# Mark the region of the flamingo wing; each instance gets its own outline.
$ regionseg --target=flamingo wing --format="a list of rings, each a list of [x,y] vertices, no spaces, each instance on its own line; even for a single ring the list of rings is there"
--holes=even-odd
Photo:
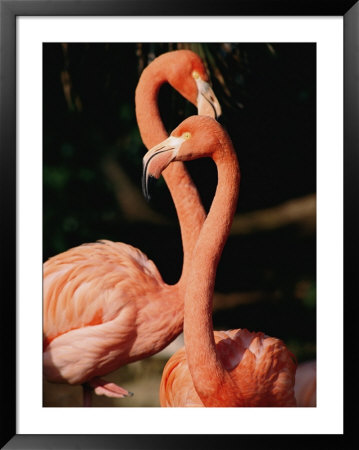
[[[217,353],[224,367],[228,372],[233,380],[233,401],[238,406],[295,406],[294,392],[293,388],[296,365],[293,360],[292,355],[280,340],[267,336],[263,333],[249,332],[246,328],[226,331],[214,331]],[[203,406],[203,405],[195,390],[187,363],[185,349],[183,348],[171,357],[164,369],[160,389],[160,400],[161,406],[175,407],[180,406]]]
[[[129,245],[107,241],[101,241],[91,244],[87,244],[76,247],[49,259],[44,265],[44,295],[43,306],[45,346],[55,338],[71,330],[82,328],[88,326],[101,324],[114,320],[129,303],[134,303],[138,298],[150,295],[164,283],[155,265],[140,251]]]
[[[151,301],[164,283],[154,264],[146,256],[136,249],[124,244],[104,241],[92,244],[88,244],[74,248],[47,261],[44,265],[44,299],[43,303],[44,315],[44,374],[49,381],[80,383],[93,377],[103,375],[136,358],[138,352],[146,352],[150,343],[138,345],[139,323],[143,321],[144,305],[152,306]],[[142,334],[140,339],[148,342],[148,337]]]
[[[237,387],[236,394],[239,406],[256,406],[260,407],[277,406],[296,406],[294,394],[294,381],[296,366],[293,355],[286,347],[282,341],[276,338],[270,337],[261,332],[251,332],[245,329],[238,329],[224,332],[215,332],[215,338],[217,346],[217,351],[225,368],[226,368]]]

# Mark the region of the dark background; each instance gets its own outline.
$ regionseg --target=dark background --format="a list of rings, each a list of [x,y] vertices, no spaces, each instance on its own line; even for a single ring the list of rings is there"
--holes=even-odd
[[[231,137],[238,155],[242,177],[236,217],[217,272],[213,320],[215,329],[246,328],[282,338],[300,361],[316,358],[316,255],[315,199],[316,183],[316,49],[315,44],[79,44],[65,44],[43,44],[43,252],[44,260],[71,247],[100,239],[121,241],[139,248],[153,260],[167,283],[176,283],[181,272],[182,254],[180,235],[174,208],[163,179],[156,183],[149,205],[143,200],[141,192],[142,158],[146,150],[140,138],[135,117],[134,93],[141,71],[155,56],[175,48],[190,48],[200,54],[207,65],[215,93],[221,104],[223,113],[220,121]],[[97,397],[97,406],[157,406],[158,386],[165,359],[153,357],[121,369],[118,375],[123,386],[136,393],[132,399],[117,402]],[[167,85],[160,90],[159,104],[168,131],[197,110]],[[208,160],[189,162],[188,167],[198,187],[205,207],[209,208],[216,186],[215,164]],[[44,383],[44,406],[77,406],[80,392],[77,388]],[[153,399],[141,403],[141,387],[130,388],[135,379],[156,390]]]

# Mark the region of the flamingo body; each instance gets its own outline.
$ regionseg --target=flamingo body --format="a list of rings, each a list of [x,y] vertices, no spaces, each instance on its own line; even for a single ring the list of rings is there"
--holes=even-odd
[[[176,300],[176,292],[164,283],[161,276],[153,262],[137,249],[129,245],[107,241],[102,241],[97,243],[82,245],[49,259],[44,265],[44,358],[44,369],[48,380],[55,382],[81,383],[94,377],[106,374],[125,364],[151,355],[159,351],[181,331],[183,310]]]
[[[243,329],[225,331],[215,331],[214,336],[216,347],[216,351],[224,367],[229,373],[233,381],[232,405],[225,405],[225,401],[220,399],[220,392],[213,393],[223,406],[243,406],[259,407],[282,406],[295,406],[293,391],[295,365],[291,354],[280,340],[267,336],[260,332],[256,333]],[[160,402],[162,407],[199,407],[204,405],[197,393],[188,366],[184,347],[170,358],[165,367],[163,372],[160,389]],[[205,366],[203,376],[207,376]]]

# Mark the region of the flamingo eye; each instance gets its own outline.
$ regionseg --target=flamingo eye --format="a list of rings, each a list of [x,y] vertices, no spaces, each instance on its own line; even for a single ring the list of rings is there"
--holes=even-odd
[[[187,140],[191,137],[191,133],[189,132],[185,132],[182,134],[182,138],[186,139]]]
[[[197,71],[193,71],[192,74],[193,78],[195,79],[199,79],[200,77],[199,73]]]

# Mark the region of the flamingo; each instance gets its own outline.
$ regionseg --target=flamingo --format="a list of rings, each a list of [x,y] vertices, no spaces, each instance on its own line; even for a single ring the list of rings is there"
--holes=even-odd
[[[133,395],[128,390],[100,378],[124,365],[152,355],[163,349],[183,330],[183,298],[190,262],[189,257],[205,217],[198,193],[182,163],[179,163],[164,174],[174,200],[180,223],[184,255],[182,273],[178,283],[168,286],[163,280],[154,263],[138,249],[123,243],[104,240],[75,247],[51,258],[44,263],[43,280],[43,368],[45,377],[48,381],[60,383],[79,384],[83,385],[83,406],[91,406],[92,392],[110,397],[121,398]],[[220,106],[209,85],[203,62],[194,52],[181,50],[162,55],[153,61],[142,73],[136,91],[136,112],[141,135],[146,145],[157,143],[167,136],[160,117],[157,105],[157,95],[160,85],[167,81],[185,97],[197,106],[199,114],[210,114],[216,117],[220,112]]]
[[[211,157],[217,166],[218,178],[216,193],[209,212],[200,232],[192,257],[192,263],[185,293],[184,308],[184,334],[185,346],[171,357],[164,368],[160,388],[160,402],[163,407],[184,406],[188,407],[201,406],[211,407],[228,406],[295,406],[294,385],[296,365],[291,354],[281,340],[270,337],[260,332],[251,332],[245,329],[213,332],[212,317],[212,304],[216,270],[232,222],[238,196],[240,175],[238,162],[230,138],[218,122],[207,116],[193,116],[183,121],[167,139],[150,150],[143,159],[143,178],[144,194],[148,197],[148,182],[151,177],[158,178],[164,168],[175,161],[183,161],[206,157]]]
[[[295,383],[295,395],[298,408],[299,407],[316,407],[316,360],[313,361],[307,361],[299,364],[296,372]]]

